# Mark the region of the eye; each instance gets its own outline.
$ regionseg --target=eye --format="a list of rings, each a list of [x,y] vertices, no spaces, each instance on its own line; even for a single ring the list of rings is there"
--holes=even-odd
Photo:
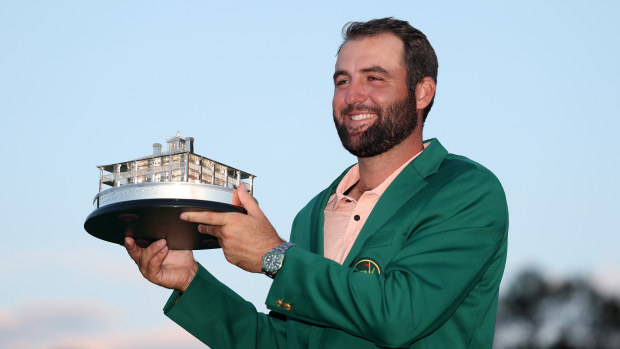
[[[349,82],[349,80],[344,78],[340,78],[335,80],[335,84],[336,86],[340,86],[344,85]]]
[[[380,77],[376,76],[369,76],[368,79],[368,81],[378,81],[383,80]]]

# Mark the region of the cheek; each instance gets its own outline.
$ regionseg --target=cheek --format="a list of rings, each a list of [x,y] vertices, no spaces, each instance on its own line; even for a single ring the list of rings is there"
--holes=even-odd
[[[386,94],[376,90],[370,90],[368,94],[368,98],[374,105],[379,106],[383,105],[387,103],[388,103],[389,96]]]
[[[374,105],[381,106],[386,106],[391,104],[396,101],[401,100],[407,97],[407,92],[391,90],[382,88],[374,88],[369,90],[367,94],[369,99]]]
[[[332,101],[332,106],[334,110],[341,108],[344,103],[344,97],[345,95],[343,91],[341,90],[336,89],[335,91],[334,89],[334,95]]]

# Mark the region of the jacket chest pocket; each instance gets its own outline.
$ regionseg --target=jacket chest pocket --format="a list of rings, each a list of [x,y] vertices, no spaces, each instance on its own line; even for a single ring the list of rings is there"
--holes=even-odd
[[[350,266],[364,273],[381,273],[384,266],[388,264],[391,260],[391,259],[402,246],[402,234],[397,234],[397,231],[393,229],[388,229],[375,232],[363,243],[362,247]]]

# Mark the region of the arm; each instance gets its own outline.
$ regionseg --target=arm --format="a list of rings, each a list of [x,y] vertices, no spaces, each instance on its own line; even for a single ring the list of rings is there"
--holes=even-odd
[[[164,307],[164,313],[170,318],[197,338],[214,349],[221,348],[285,348],[284,320],[280,317],[270,316],[257,312],[253,305],[242,298],[216,279],[193,259],[192,251],[170,251],[167,247],[165,240],[160,240],[145,248],[138,247],[132,238],[126,238],[125,247],[145,278],[158,285],[175,290]]]
[[[211,348],[241,349],[254,348],[285,348],[285,321],[281,318],[259,313],[251,303],[246,301],[226,286],[213,277],[207,270],[200,265],[197,274],[185,292],[180,297],[178,291],[173,292],[164,308],[164,314]]]

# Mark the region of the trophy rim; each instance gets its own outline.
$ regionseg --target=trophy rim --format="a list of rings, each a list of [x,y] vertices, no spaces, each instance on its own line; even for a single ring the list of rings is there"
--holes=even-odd
[[[142,200],[167,199],[207,201],[214,202],[221,202],[227,204],[232,204],[232,197],[233,189],[212,184],[185,182],[147,182],[143,183],[127,184],[117,187],[109,188],[97,193],[93,199],[93,204],[96,209],[117,203]]]
[[[143,247],[160,239],[166,239],[170,250],[194,250],[218,248],[219,244],[214,237],[200,233],[197,229],[198,224],[182,221],[179,217],[182,212],[210,211],[221,212],[231,212],[246,213],[246,210],[242,207],[220,202],[182,199],[145,199],[141,200],[125,201],[108,205],[95,209],[86,219],[84,223],[84,229],[91,235],[102,240],[122,245],[124,245],[124,237],[132,237],[138,242],[142,242]]]

